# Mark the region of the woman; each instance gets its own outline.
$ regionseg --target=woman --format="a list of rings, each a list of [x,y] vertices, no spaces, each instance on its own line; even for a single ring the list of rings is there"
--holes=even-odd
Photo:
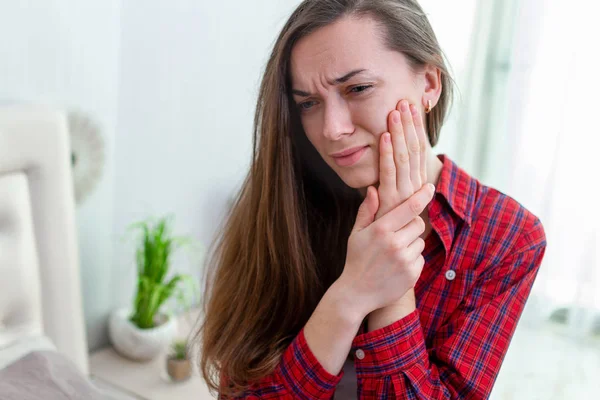
[[[512,199],[476,181],[444,155],[432,155],[450,101],[452,84],[434,33],[420,6],[413,0],[306,0],[295,10],[276,41],[262,81],[255,120],[253,164],[216,247],[205,293],[205,317],[198,333],[201,354],[200,367],[209,386],[224,398],[315,398],[405,399],[488,398],[545,251],[545,235],[539,220]]]

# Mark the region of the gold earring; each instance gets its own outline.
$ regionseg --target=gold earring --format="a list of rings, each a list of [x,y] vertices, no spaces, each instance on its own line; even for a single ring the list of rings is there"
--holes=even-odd
[[[425,111],[428,115],[432,109],[431,99],[427,101],[427,106]]]

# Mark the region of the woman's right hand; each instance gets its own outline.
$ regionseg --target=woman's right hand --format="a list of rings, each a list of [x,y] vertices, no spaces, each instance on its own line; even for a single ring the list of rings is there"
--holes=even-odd
[[[378,191],[372,186],[368,188],[366,196],[358,211],[357,218],[349,238],[345,267],[337,283],[341,286],[360,313],[364,316],[401,298],[417,282],[424,264],[424,260],[421,254],[424,247],[424,241],[418,237],[424,232],[425,224],[419,216],[434,196],[434,185],[426,184],[405,201],[375,221],[375,216],[379,207]]]

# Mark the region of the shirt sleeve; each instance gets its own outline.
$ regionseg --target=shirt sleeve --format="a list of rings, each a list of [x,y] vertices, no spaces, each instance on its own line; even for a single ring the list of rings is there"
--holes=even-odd
[[[332,399],[337,385],[343,377],[344,372],[340,371],[339,375],[332,375],[323,367],[309,347],[304,335],[304,327],[285,351],[279,364],[274,372],[251,386],[239,399],[250,399],[254,400],[263,399]],[[219,400],[227,398],[219,394]]]
[[[467,297],[453,314],[449,321],[436,332],[430,348],[426,348],[418,310],[385,327],[358,335],[353,342],[352,351],[357,355],[355,359],[360,399],[487,399],[491,391],[536,276],[546,248],[545,234],[538,220],[531,231],[523,236],[516,249],[500,263],[482,274]]]

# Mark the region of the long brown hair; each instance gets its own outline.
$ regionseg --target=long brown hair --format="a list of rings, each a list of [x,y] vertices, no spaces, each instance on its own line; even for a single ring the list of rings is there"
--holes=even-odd
[[[290,93],[289,62],[293,46],[301,38],[345,16],[370,16],[380,23],[387,47],[405,54],[414,72],[428,63],[440,69],[442,78],[442,94],[436,106],[426,117],[428,134],[432,147],[436,144],[451,98],[451,80],[435,35],[423,11],[415,0],[305,0],[294,11],[276,40],[261,83],[254,122],[252,165],[219,236],[213,244],[206,277],[202,320],[196,336],[198,348],[200,369],[211,391],[227,396],[239,395],[248,385],[273,372],[286,348],[307,322],[326,290],[340,275],[344,265],[348,238],[362,199],[358,191],[347,186],[324,161],[305,136]],[[222,386],[224,376],[229,385]]]

